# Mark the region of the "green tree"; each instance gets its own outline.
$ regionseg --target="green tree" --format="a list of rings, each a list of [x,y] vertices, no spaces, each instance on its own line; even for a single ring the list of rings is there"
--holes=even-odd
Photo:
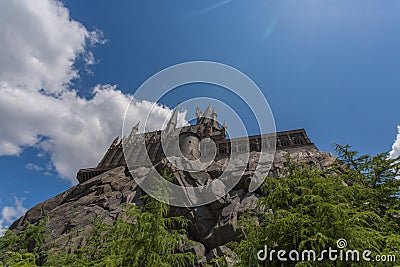
[[[167,217],[169,210],[169,206],[150,197],[146,197],[144,208],[137,207],[132,205],[125,205],[122,217],[110,225],[99,222],[95,223],[93,232],[88,238],[85,246],[76,250],[73,254],[60,253],[49,257],[47,263],[49,266],[56,264],[66,266],[179,266],[194,265],[195,255],[191,253],[179,253],[178,249],[182,246],[184,240],[185,228],[187,225],[187,220],[180,217]]]
[[[120,217],[111,224],[104,223],[100,218],[94,219],[92,231],[88,235],[84,245],[80,247],[69,247],[72,253],[67,252],[48,245],[45,249],[43,245],[45,238],[45,220],[36,226],[31,225],[25,230],[15,234],[9,230],[4,237],[0,238],[0,266],[44,266],[155,266],[189,266],[194,265],[195,255],[191,253],[183,253],[179,251],[184,241],[185,230],[189,221],[182,217],[168,216],[170,206],[149,196],[142,197],[145,204],[143,208],[130,204],[122,205],[123,211]],[[158,185],[160,194],[165,196],[168,192],[165,191],[165,187],[162,183]],[[171,180],[171,176],[165,175],[165,178]]]
[[[143,208],[130,204],[123,205],[123,209],[122,216],[111,224],[106,224],[98,220],[94,221],[94,228],[87,240],[85,246],[77,249],[73,254],[59,253],[48,258],[47,264],[51,265],[76,266],[178,266],[194,265],[195,255],[191,253],[183,253],[179,252],[179,248],[183,245],[187,225],[189,221],[182,217],[168,216],[170,208],[169,205],[159,201],[149,196],[142,197],[145,204]],[[158,188],[160,195],[166,196],[165,186],[159,183]],[[164,177],[168,180],[172,180],[171,176],[164,174]]]
[[[46,220],[42,220],[42,221],[35,225],[29,225],[25,230],[20,232],[16,234],[9,230],[5,234],[4,236],[0,238],[0,266],[36,266],[36,264],[40,264],[46,257],[46,252],[41,248],[44,242],[45,236],[45,224]]]
[[[396,178],[399,168],[398,160],[389,158],[385,152],[374,157],[366,156],[358,156],[357,152],[351,151],[348,146],[336,146],[339,157],[337,164],[327,169],[321,169],[311,166],[295,164],[289,161],[285,176],[277,179],[267,177],[261,189],[263,196],[258,204],[265,214],[257,220],[250,213],[242,219],[243,239],[236,248],[236,252],[240,255],[242,266],[257,266],[270,265],[271,261],[260,262],[257,257],[257,252],[266,246],[271,250],[315,250],[317,257],[325,249],[329,247],[336,248],[336,241],[341,238],[348,240],[348,246],[344,249],[371,250],[375,254],[393,254],[398,256],[400,251],[399,220],[399,182]],[[276,266],[380,266],[376,263],[334,262],[325,261],[321,262],[298,262],[292,261],[281,263],[274,254],[272,264]],[[390,266],[390,262],[381,266]]]

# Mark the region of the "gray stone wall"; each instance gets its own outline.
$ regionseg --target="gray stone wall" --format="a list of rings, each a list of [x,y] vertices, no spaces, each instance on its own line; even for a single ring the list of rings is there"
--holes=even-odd
[[[218,133],[213,139],[216,145],[216,152],[214,146],[203,146],[199,152],[197,149],[202,138],[212,137],[204,134],[204,125],[187,126],[176,130],[182,132],[182,137],[179,145],[182,153],[190,158],[192,152],[194,157],[199,159],[200,155],[211,156],[216,154],[218,158],[228,157],[231,152],[258,152],[262,150],[262,145],[264,149],[270,149],[274,147],[278,150],[287,150],[292,148],[303,147],[310,149],[316,148],[307,135],[305,130],[301,129],[279,132],[274,135],[269,134],[229,139],[225,139],[224,135]],[[155,164],[159,162],[165,157],[161,142],[161,131],[156,131],[143,134],[136,135],[135,141],[137,145],[133,144],[130,151],[125,154],[129,156],[129,162],[136,162],[139,166],[145,157],[143,153],[147,153],[151,161]],[[110,147],[96,168],[92,168],[79,170],[77,177],[79,182],[85,181],[90,178],[98,175],[100,171],[108,170],[120,166],[126,166],[123,150],[122,139],[119,143],[117,138]],[[146,142],[146,151],[141,151],[144,149],[139,144],[144,141]]]

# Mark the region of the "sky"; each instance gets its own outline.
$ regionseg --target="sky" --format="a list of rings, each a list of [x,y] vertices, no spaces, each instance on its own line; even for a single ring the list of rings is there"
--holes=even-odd
[[[151,76],[169,66],[190,61],[210,61],[222,63],[240,70],[256,83],[268,101],[278,131],[300,128],[305,128],[310,138],[320,150],[334,153],[332,143],[348,144],[364,155],[390,151],[392,157],[400,155],[400,122],[398,106],[400,98],[400,2],[396,0],[325,0],[281,0],[277,1],[257,0],[119,1],[115,3],[102,0],[17,0],[0,2],[0,212],[0,227],[6,227],[31,207],[66,190],[76,183],[75,175],[79,168],[95,166],[114,138],[120,134],[125,110],[137,88]],[[160,100],[150,124],[150,129],[159,129],[177,104],[194,97],[204,96],[220,98],[243,111],[240,101],[231,98],[220,88],[205,84],[191,84],[180,88]],[[139,100],[133,103],[131,118],[141,120],[153,103]],[[183,104],[180,108],[179,124],[185,123],[185,115],[192,116]],[[256,134],[257,130],[250,125],[249,134]]]

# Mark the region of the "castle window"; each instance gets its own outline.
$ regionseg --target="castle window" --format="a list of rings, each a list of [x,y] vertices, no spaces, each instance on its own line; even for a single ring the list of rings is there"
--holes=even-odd
[[[231,151],[232,153],[236,153],[237,151],[237,143],[231,143]]]
[[[294,144],[299,145],[300,145],[304,144],[303,140],[299,137],[295,137],[293,140]]]
[[[281,144],[284,148],[284,146],[289,146],[290,144],[289,140],[285,139],[284,139],[282,141],[281,139]]]
[[[221,143],[223,144],[219,144],[218,147],[218,154],[226,154],[227,152],[227,147],[226,149],[227,144],[225,143]]]

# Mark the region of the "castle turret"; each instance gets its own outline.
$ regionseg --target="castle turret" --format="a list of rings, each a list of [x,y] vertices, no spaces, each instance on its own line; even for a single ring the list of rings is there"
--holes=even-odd
[[[213,127],[219,130],[220,128],[220,127],[217,120],[217,115],[215,111],[213,109],[211,117],[212,121]]]
[[[202,117],[204,118],[208,118],[208,119],[212,118],[212,115],[213,111],[210,105],[209,105],[204,113]]]
[[[117,147],[119,140],[119,136],[115,138],[110,147],[110,149],[113,148]]]
[[[199,159],[201,155],[200,148],[200,137],[196,134],[192,132],[188,131],[189,132],[184,132],[180,134],[179,139],[179,147],[182,154],[185,158],[193,160],[194,159]]]
[[[199,107],[197,107],[196,110],[197,124],[199,123],[202,116],[202,113]]]
[[[139,130],[139,126],[140,120],[136,125],[132,127],[131,133],[130,133],[128,138],[127,139],[127,144],[131,144],[133,141],[134,137],[138,131]]]

